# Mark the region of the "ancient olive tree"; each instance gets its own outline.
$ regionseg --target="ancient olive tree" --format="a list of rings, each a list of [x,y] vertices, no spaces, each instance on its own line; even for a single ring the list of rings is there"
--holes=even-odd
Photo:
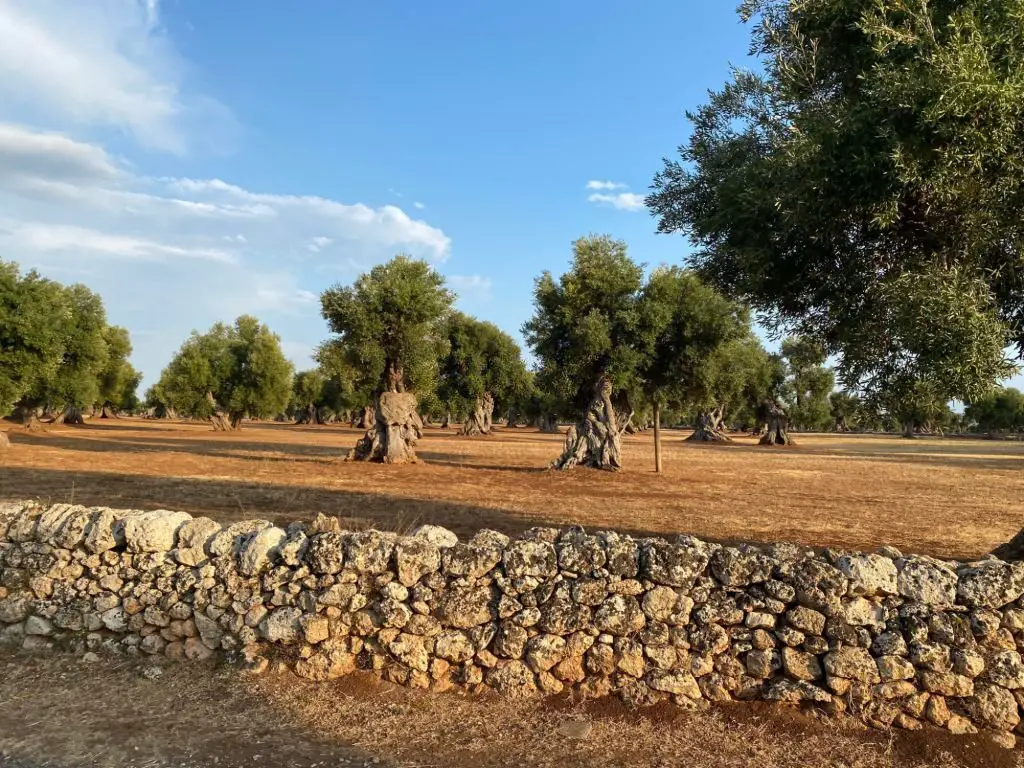
[[[325,405],[324,397],[327,386],[327,381],[322,372],[317,369],[299,372],[294,376],[291,407],[295,416],[296,424],[324,424],[322,409]]]
[[[697,427],[690,439],[705,441],[728,440],[724,430],[724,412],[742,389],[744,371],[742,361],[731,347],[749,334],[749,315],[745,308],[727,299],[688,270],[663,267],[651,273],[643,292],[641,307],[647,331],[642,338],[654,342],[640,373],[644,393],[654,408],[656,470],[660,472],[660,410],[663,404],[675,408],[689,408],[698,411]]]
[[[416,390],[431,391],[436,383],[438,362],[445,350],[443,322],[454,300],[454,295],[445,286],[443,278],[424,261],[401,255],[361,276],[350,286],[334,286],[321,295],[322,314],[335,336],[330,342],[359,375],[361,382],[376,393],[377,405],[373,423],[347,458],[395,463],[415,462],[414,444],[422,434],[422,421],[417,409]]]
[[[847,432],[859,426],[859,417],[862,406],[861,400],[856,394],[844,391],[834,391],[828,396],[830,413],[835,432]]]
[[[40,389],[43,383],[53,378],[63,360],[65,347],[64,318],[68,311],[67,297],[62,286],[33,272],[21,275],[16,264],[0,261],[0,416],[6,416],[31,393]]]
[[[245,315],[238,318],[233,326],[218,322],[205,334],[194,333],[185,342],[162,374],[157,386],[160,396],[166,400],[166,406],[187,417],[209,420],[215,430],[238,429],[246,416],[253,418],[269,418],[283,412],[291,396],[293,366],[282,353],[280,337],[252,316]]]
[[[835,378],[831,369],[825,367],[826,354],[821,344],[810,337],[800,336],[785,339],[781,346],[781,352],[789,370],[785,385],[790,406],[788,416],[795,428],[806,431],[825,431],[832,421],[829,396],[835,386]]]
[[[129,333],[126,329],[115,326],[108,326],[105,332],[108,354],[107,362],[99,374],[99,397],[97,403],[102,418],[115,418],[123,411],[134,411],[139,403],[136,392],[143,376],[127,361],[133,351]]]
[[[59,365],[51,375],[41,379],[23,401],[26,407],[41,407],[52,423],[84,424],[83,410],[94,405],[100,396],[100,377],[108,363],[110,355],[107,339],[108,329],[105,310],[101,298],[83,285],[75,284],[64,288],[65,298],[64,309],[60,317],[60,332],[62,340],[62,356]]]
[[[1010,432],[1020,433],[1024,428],[1024,394],[1012,387],[1001,387],[982,398],[967,405],[964,414],[975,429],[993,435]]]
[[[621,436],[633,416],[627,395],[639,386],[639,369],[645,361],[649,342],[645,341],[642,311],[643,269],[628,257],[625,243],[606,236],[588,236],[574,242],[572,267],[556,281],[548,271],[536,280],[534,294],[534,315],[523,327],[524,336],[541,364],[536,381],[540,390],[556,395],[578,418],[567,434],[564,453],[553,465],[561,469],[583,466],[617,471],[621,466]]]
[[[490,434],[494,412],[504,413],[516,399],[528,389],[527,371],[519,347],[511,337],[490,323],[481,321],[459,312],[452,312],[445,321],[444,328],[447,343],[447,351],[440,361],[437,394],[449,413],[465,414],[460,432],[464,435],[483,435]]]
[[[760,58],[761,72],[739,71],[690,118],[694,128],[678,159],[666,161],[647,200],[662,232],[686,232],[696,249],[690,261],[709,282],[763,314],[766,324],[815,338],[829,355],[837,355],[839,379],[857,393],[912,392],[916,382],[927,381],[940,399],[975,399],[1012,370],[1003,352],[1009,342],[1024,343],[1024,218],[1019,214],[1024,196],[1024,0],[790,2],[786,0],[744,0],[740,13],[753,27],[753,53]]]

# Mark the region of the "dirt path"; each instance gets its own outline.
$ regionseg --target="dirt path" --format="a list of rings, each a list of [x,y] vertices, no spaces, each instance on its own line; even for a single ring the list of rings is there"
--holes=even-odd
[[[704,714],[682,713],[670,707],[632,714],[611,700],[585,706],[562,701],[513,703],[492,698],[469,698],[453,694],[432,694],[392,686],[358,674],[330,684],[307,684],[287,674],[251,678],[231,668],[184,664],[164,667],[157,681],[143,675],[153,662],[106,658],[90,666],[69,655],[33,657],[0,653],[0,766],[6,768],[214,766],[291,766],[298,768],[361,766],[472,768],[515,766],[607,768],[612,766],[714,768],[777,766],[781,768],[890,768],[894,766],[932,766],[939,768],[1008,768],[1019,765],[1019,753],[994,748],[984,737],[954,737],[939,731],[881,733],[766,706],[738,705]]]

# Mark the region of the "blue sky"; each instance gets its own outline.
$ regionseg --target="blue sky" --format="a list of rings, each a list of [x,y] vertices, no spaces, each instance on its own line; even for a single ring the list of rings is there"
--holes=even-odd
[[[654,221],[639,203],[660,163],[687,135],[683,113],[746,58],[747,34],[729,4],[651,0],[643,2],[373,2],[235,0],[0,0],[0,202],[0,255],[66,282],[83,281],[104,295],[111,320],[132,330],[136,361],[150,384],[189,331],[251,311],[280,333],[290,356],[303,367],[313,346],[326,336],[316,295],[403,250],[428,258],[460,293],[460,307],[515,334],[531,311],[532,280],[545,268],[560,273],[568,262],[571,240],[592,231],[626,239],[635,258],[652,264],[681,261],[685,239],[654,235]]]
[[[747,66],[748,33],[728,2],[525,0],[511,5],[473,1],[355,3],[323,0],[0,0],[0,255],[65,282],[82,281],[103,295],[111,320],[132,330],[136,362],[150,384],[189,332],[248,311],[280,333],[286,351],[300,368],[310,365],[309,353],[328,333],[318,310],[318,294],[403,250],[430,260],[460,295],[459,307],[515,334],[531,313],[532,280],[545,268],[559,274],[568,263],[572,239],[592,231],[626,239],[635,259],[651,264],[680,262],[687,251],[684,237],[654,235],[655,223],[640,202],[654,174],[688,134],[684,113],[727,79],[730,65]]]

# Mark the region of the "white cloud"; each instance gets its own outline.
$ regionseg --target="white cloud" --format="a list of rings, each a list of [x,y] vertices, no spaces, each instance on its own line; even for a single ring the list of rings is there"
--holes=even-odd
[[[351,280],[356,274],[402,250],[440,265],[449,256],[451,241],[443,231],[391,204],[376,207],[315,196],[282,195],[249,190],[218,179],[147,178],[112,158],[98,145],[0,123],[0,257],[41,269],[60,281],[84,280],[103,296],[112,320],[146,336],[136,347],[135,361],[151,382],[188,333],[247,312],[259,316],[284,338],[311,346],[328,335],[317,306],[318,293],[333,282]],[[469,281],[466,288],[480,292],[486,286]]]
[[[491,298],[492,280],[488,277],[480,275],[453,275],[445,277],[447,282],[461,299],[471,299],[477,301],[486,301]]]
[[[587,181],[586,189],[591,190],[609,190],[622,189],[627,187],[627,185],[617,182],[596,180]]]
[[[636,211],[644,208],[644,199],[642,195],[626,192],[612,195],[600,193],[596,193],[592,194],[587,198],[589,202],[601,205],[609,205],[617,209],[628,211]]]
[[[413,203],[413,204],[416,209],[422,210],[426,208],[426,205],[421,202],[417,201]]]
[[[332,238],[321,236],[316,236],[306,246],[307,250],[313,253],[318,253],[325,247],[333,242]]]
[[[157,0],[0,0],[0,100],[8,117],[16,113],[66,124],[108,127],[128,133],[146,147],[179,153],[187,150],[192,137],[205,137],[218,133],[216,125],[231,122],[227,109],[210,98],[186,95],[186,69],[160,25]],[[205,131],[190,135],[187,127],[201,122]]]

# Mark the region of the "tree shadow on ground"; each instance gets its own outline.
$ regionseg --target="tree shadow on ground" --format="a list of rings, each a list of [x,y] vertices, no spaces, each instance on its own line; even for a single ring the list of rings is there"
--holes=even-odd
[[[218,478],[189,478],[140,475],[112,472],[8,467],[0,476],[0,500],[36,499],[44,503],[67,503],[129,509],[169,509],[185,511],[195,516],[209,516],[221,523],[247,519],[265,519],[284,526],[296,520],[309,520],[318,513],[339,517],[348,529],[372,527],[403,532],[425,523],[445,526],[465,540],[482,528],[493,528],[512,536],[537,525],[566,528],[575,522],[563,512],[549,516],[479,505],[470,505],[438,499],[423,499],[391,494]],[[625,526],[615,526],[618,532],[638,537],[672,537],[666,533]],[[737,543],[736,539],[707,539],[725,544]]]

